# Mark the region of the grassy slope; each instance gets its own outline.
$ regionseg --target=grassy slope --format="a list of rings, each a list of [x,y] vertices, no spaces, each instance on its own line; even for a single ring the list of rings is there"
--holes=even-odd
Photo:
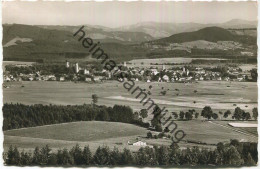
[[[53,125],[41,126],[22,129],[5,131],[4,133],[7,135],[16,136],[26,137],[39,138],[59,140],[74,141],[94,141],[106,139],[111,138],[117,138],[126,136],[130,136],[142,134],[146,133],[146,129],[134,125],[122,123],[112,122],[105,122],[91,121],[86,122],[80,122],[66,123]]]
[[[22,149],[29,151],[33,150],[37,146],[41,147],[47,144],[55,150],[60,149],[65,147],[70,148],[78,143],[81,146],[89,145],[92,151],[96,150],[98,146],[107,145],[112,149],[114,146],[118,146],[117,142],[122,144],[119,145],[119,149],[128,148],[135,151],[139,148],[127,145],[127,142],[135,140],[139,136],[145,136],[148,131],[144,128],[129,124],[116,122],[107,122],[89,121],[87,122],[75,122],[44,126],[5,131],[4,134],[4,147],[6,151],[10,145],[15,145]]]
[[[130,124],[107,122],[100,122],[93,121],[89,122],[77,122],[46,126],[12,130],[4,132],[4,149],[7,150],[8,146],[13,145],[18,146],[21,150],[32,151],[37,146],[41,147],[47,144],[55,151],[62,148],[70,148],[78,143],[82,147],[88,144],[93,152],[98,146],[107,145],[111,149],[115,146],[121,150],[124,148],[128,148],[135,152],[140,147],[132,146],[127,144],[128,141],[134,141],[139,136],[141,140],[146,142],[150,145],[170,145],[172,140],[164,139],[147,139],[146,136],[147,130]],[[233,130],[208,122],[203,122],[200,120],[193,120],[191,121],[180,121],[176,122],[178,125],[177,130],[183,130],[186,134],[184,140],[205,142],[211,144],[215,144],[219,142],[227,142],[231,139],[234,139],[252,141],[256,142],[257,138],[239,133]],[[214,146],[194,144],[192,143],[180,142],[180,147],[189,147],[197,145],[203,147],[214,148]]]

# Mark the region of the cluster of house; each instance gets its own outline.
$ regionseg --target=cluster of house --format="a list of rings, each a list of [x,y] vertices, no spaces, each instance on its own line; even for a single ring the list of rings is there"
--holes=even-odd
[[[224,51],[237,49],[241,49],[245,50],[242,46],[242,44],[238,42],[230,41],[224,41],[210,42],[202,40],[198,40],[198,41],[191,42],[177,43],[164,43],[150,42],[144,43],[143,42],[142,47],[147,48],[151,50],[154,50],[163,49],[167,51],[176,50],[181,50],[186,51],[190,53],[192,53],[192,49],[205,49],[212,50],[216,49]],[[254,53],[249,51],[242,51],[239,53],[243,56],[254,56]]]
[[[224,80],[225,81],[245,81],[249,79],[251,79],[251,74],[249,71],[245,72],[243,72],[238,68],[234,68],[230,67],[227,71],[225,77],[221,72],[211,71],[214,69],[210,70],[207,70],[203,68],[198,67],[194,69],[190,70],[189,69],[184,67],[181,69],[175,70],[177,69],[166,69],[164,65],[161,69],[155,68],[130,68],[126,71],[124,71],[124,74],[130,74],[131,80],[133,80],[137,81],[142,80],[148,82],[156,81],[157,82],[183,82],[200,81],[209,80],[220,81]],[[138,77],[142,77],[143,78],[138,78]]]
[[[80,67],[79,67],[78,63],[77,63],[73,65],[74,67],[74,72],[72,78],[70,75],[66,74],[61,74],[57,75],[53,74],[46,75],[42,75],[40,71],[34,72],[36,73],[31,73],[27,74],[19,73],[19,75],[13,75],[9,73],[5,72],[4,73],[4,81],[8,82],[11,81],[74,81],[99,82],[103,80],[108,80],[110,76],[104,70],[99,72],[95,71],[96,72],[101,74],[103,75],[94,75],[90,73],[90,71],[85,68],[84,69]],[[68,68],[71,66],[70,63],[66,61],[66,68]]]
[[[41,81],[39,80],[48,81],[56,81],[57,79],[58,78],[54,76],[56,75],[39,75],[39,72],[37,72],[35,73],[25,74],[21,73],[16,77],[12,76],[14,75],[8,74],[9,75],[5,74],[4,75],[4,81],[8,82],[11,81]]]
[[[52,75],[40,75],[39,72],[34,73],[36,74],[30,73],[32,74],[24,74],[20,73],[17,78],[12,75],[4,75],[4,80],[5,82],[16,81],[68,81],[67,76],[67,75],[58,76]],[[109,78],[102,76],[94,76],[92,77],[84,77],[84,81],[89,82],[99,82],[103,80],[107,80]],[[71,80],[75,81],[79,81],[79,77],[75,74],[72,78]]]
[[[227,73],[224,77],[221,72],[211,71],[211,70],[198,67],[196,68],[192,68],[191,70],[187,67],[176,69],[177,68],[166,69],[164,64],[161,68],[155,67],[146,68],[134,67],[127,67],[125,63],[120,66],[118,70],[111,72],[104,69],[100,71],[91,71],[84,68],[79,67],[78,63],[76,63],[73,68],[74,68],[74,72],[72,77],[66,74],[60,75],[41,75],[39,71],[35,73],[28,74],[24,74],[20,73],[18,76],[14,77],[13,75],[4,73],[4,81],[66,81],[79,81],[94,82],[98,82],[106,80],[117,80],[115,79],[124,80],[142,81],[149,82],[153,81],[158,82],[187,82],[194,81],[215,80],[219,81],[223,80],[228,81],[245,81],[251,78],[250,72],[243,72],[237,68],[229,67]],[[66,67],[68,68],[70,67],[70,63],[66,60]],[[122,74],[127,75],[122,78]]]

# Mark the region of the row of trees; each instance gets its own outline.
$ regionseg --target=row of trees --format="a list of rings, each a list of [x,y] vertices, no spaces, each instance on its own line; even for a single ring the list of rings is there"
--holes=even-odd
[[[100,121],[106,121],[121,122],[135,124],[145,127],[149,127],[149,123],[143,123],[139,118],[139,114],[136,115],[133,111],[129,106],[114,105],[113,107],[101,106],[95,105],[97,99],[93,96],[93,104],[89,105],[86,104],[82,105],[68,105],[64,106],[60,105],[46,105],[38,104],[34,105],[12,104],[4,104],[3,109],[3,115],[4,119],[3,124],[3,130],[15,129],[20,128],[27,127],[31,127],[45,125],[63,123],[67,122],[82,121],[89,121],[93,120]]]
[[[239,120],[247,120],[251,119],[251,114],[248,112],[246,112],[239,107],[236,107],[233,114],[232,119]],[[213,112],[213,111],[210,106],[205,106],[202,111],[201,114],[204,118],[211,119],[211,118],[216,119],[218,118],[218,114]],[[224,113],[220,111],[219,113],[221,116],[222,114],[224,118],[227,118],[232,114],[230,110],[225,111]],[[255,106],[252,111],[253,112],[252,116],[256,121],[258,117],[258,110]]]
[[[153,117],[151,121],[151,127],[152,125],[155,129],[155,130],[160,132],[163,131],[162,125],[163,120],[164,121],[171,121],[175,119],[182,120],[191,120],[195,118],[196,119],[199,117],[199,113],[197,112],[193,109],[191,109],[185,112],[181,110],[179,114],[175,112],[171,112],[172,116],[167,117],[163,114],[168,114],[168,109],[163,112],[158,106],[154,108],[153,113]],[[209,120],[212,119],[216,120],[217,119],[221,116],[225,118],[227,118],[232,114],[230,110],[228,110],[225,112],[214,113],[210,106],[205,106],[201,112],[201,116]],[[245,112],[245,111],[238,107],[234,109],[234,112],[232,118],[232,119],[239,120],[247,120],[251,119],[251,115],[249,112]],[[253,111],[252,117],[256,120],[257,120],[258,114],[258,110],[257,108],[253,108],[252,113]],[[140,113],[140,115],[143,115],[142,118],[146,118],[147,116],[147,111],[143,108]],[[166,133],[165,129],[169,130],[165,128],[164,130]]]
[[[69,150],[65,149],[52,152],[48,145],[40,149],[36,147],[32,154],[24,151],[20,152],[18,151],[17,147],[10,146],[8,152],[3,154],[6,165],[17,165],[21,166],[38,165],[46,166],[50,165],[54,166],[79,165],[104,165],[108,166],[123,165],[153,166],[163,165],[164,166],[191,165],[215,165],[238,166],[244,165],[249,166],[256,165],[258,159],[257,156],[257,143],[241,143],[236,140],[231,140],[231,142],[226,144],[218,143],[216,150],[201,149],[196,146],[191,148],[181,149],[175,142],[170,146],[164,146],[149,148],[151,147],[143,147],[134,153],[127,149],[120,151],[115,147],[112,151],[106,146],[100,147],[99,146],[93,155],[88,146],[86,146],[82,149],[77,145]]]

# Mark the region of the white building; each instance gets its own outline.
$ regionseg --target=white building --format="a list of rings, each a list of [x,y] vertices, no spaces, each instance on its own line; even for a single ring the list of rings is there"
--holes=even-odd
[[[162,77],[164,81],[169,82],[169,77],[166,75],[165,75]]]
[[[85,79],[86,82],[91,82],[93,80],[91,78],[87,77]]]
[[[84,70],[84,75],[91,73],[88,71],[90,70],[84,69]]]
[[[8,82],[12,80],[8,77],[6,77],[4,81],[7,81]]]
[[[246,56],[252,56],[255,55],[251,52],[241,52],[241,55]]]
[[[152,75],[157,75],[159,73],[157,69],[151,69],[151,72],[154,74]]]
[[[104,77],[100,76],[96,76],[92,79],[95,81],[102,81],[100,80]]]
[[[199,74],[205,74],[205,70],[202,68],[196,68],[196,73]]]
[[[66,59],[66,68],[69,68],[69,63]]]
[[[217,80],[220,81],[223,79],[220,77],[218,77]]]
[[[59,81],[65,81],[65,77],[61,76],[60,78],[59,76]]]
[[[112,75],[112,73],[110,72],[108,72],[108,78],[111,79]]]
[[[165,70],[166,68],[164,64],[162,67],[162,70]]]
[[[75,72],[78,73],[79,71],[79,66],[77,62],[75,65]]]
[[[147,146],[146,142],[138,141],[134,143],[133,142],[133,146]]]

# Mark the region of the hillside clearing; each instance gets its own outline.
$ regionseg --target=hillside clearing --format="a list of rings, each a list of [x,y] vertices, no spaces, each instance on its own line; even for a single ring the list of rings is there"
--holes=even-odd
[[[111,138],[115,138],[127,136],[132,136],[146,134],[147,129],[130,124],[115,122],[110,122],[88,121],[80,122],[75,122],[50,125],[35,127],[26,128],[6,131],[4,133],[5,135],[14,136],[27,137],[36,138],[51,139],[55,140],[78,141],[94,141],[106,139]]]

